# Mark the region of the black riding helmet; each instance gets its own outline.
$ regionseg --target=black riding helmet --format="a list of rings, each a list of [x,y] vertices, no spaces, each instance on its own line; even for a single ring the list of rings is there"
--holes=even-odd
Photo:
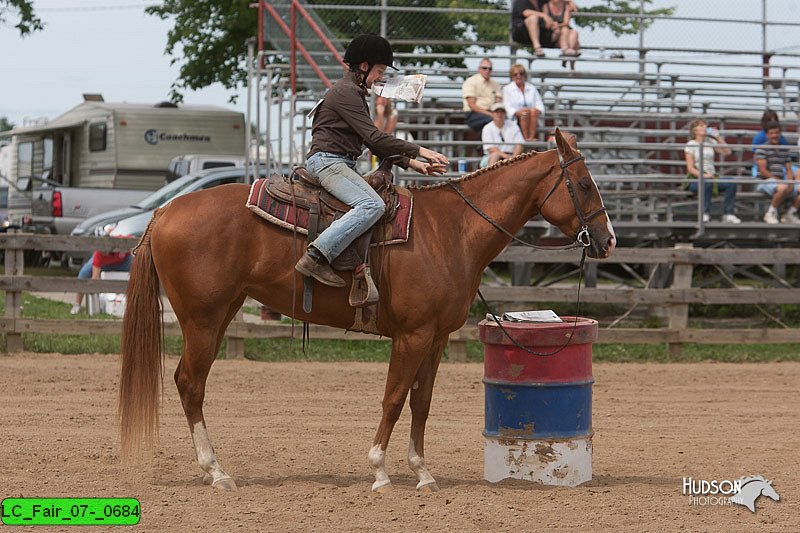
[[[375,34],[363,34],[354,38],[347,47],[344,55],[343,62],[354,69],[361,63],[365,61],[369,63],[369,70],[376,64],[384,64],[397,71],[393,64],[393,52],[390,43],[384,38]]]

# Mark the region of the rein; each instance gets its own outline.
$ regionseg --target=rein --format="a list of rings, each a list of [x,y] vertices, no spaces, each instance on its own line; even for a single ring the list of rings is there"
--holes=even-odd
[[[580,263],[577,296],[577,309],[574,323],[569,335],[564,343],[554,351],[545,353],[535,351],[521,344],[509,334],[502,322],[491,309],[479,289],[478,295],[494,321],[498,325],[505,336],[518,348],[529,354],[544,357],[555,355],[559,353],[571,342],[576,329],[581,306],[580,293],[583,279],[586,256],[586,250],[591,244],[590,236],[587,223],[601,213],[606,211],[605,205],[586,215],[585,215],[574,192],[574,188],[567,169],[573,163],[584,160],[583,156],[579,155],[565,162],[560,152],[558,152],[561,173],[541,203],[540,209],[554,192],[563,179],[564,180],[581,226],[572,244],[557,246],[539,246],[523,241],[509,232],[473,203],[453,181],[447,181],[448,185],[455,190],[467,205],[499,231],[519,244],[538,250],[568,250],[582,247],[582,255]]]
[[[568,167],[576,162],[584,160],[583,156],[579,155],[565,162],[558,151],[561,173],[540,205],[540,209],[554,192],[563,179],[564,180],[581,226],[581,228],[576,235],[574,242],[566,245],[554,246],[540,246],[523,241],[509,232],[471,201],[456,184],[457,182],[448,180],[446,183],[462,198],[467,205],[499,231],[515,242],[524,246],[539,250],[567,250],[590,247],[590,237],[587,223],[601,213],[606,211],[605,205],[585,216],[574,192],[574,187],[567,171]]]

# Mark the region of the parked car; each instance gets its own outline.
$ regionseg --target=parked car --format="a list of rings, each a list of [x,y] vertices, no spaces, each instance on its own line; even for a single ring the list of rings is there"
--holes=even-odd
[[[183,176],[205,170],[216,168],[231,167],[243,167],[246,159],[242,156],[198,154],[186,154],[174,157],[169,163],[166,176],[166,183],[169,183]]]
[[[8,187],[0,187],[0,231],[4,231],[9,225],[8,212],[8,194],[9,190]]]
[[[130,218],[138,220],[144,220],[145,227],[155,209],[164,205],[174,198],[191,192],[230,183],[245,183],[245,169],[240,167],[228,167],[200,171],[180,178],[166,185],[137,204],[128,208],[114,210],[87,219],[73,230],[72,235],[104,235],[111,231],[115,234],[138,236],[143,233],[144,227],[138,232],[118,229],[118,225],[124,220]],[[72,253],[69,261],[70,267],[79,268],[89,255],[89,251],[82,253]],[[132,221],[125,224],[131,225]]]

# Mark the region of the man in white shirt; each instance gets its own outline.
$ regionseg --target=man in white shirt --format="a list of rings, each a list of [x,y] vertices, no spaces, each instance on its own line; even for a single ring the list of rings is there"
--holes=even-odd
[[[490,108],[493,121],[485,125],[482,131],[482,138],[484,154],[480,164],[481,167],[489,166],[501,160],[522,154],[524,140],[521,131],[515,122],[506,120],[506,111],[503,103],[495,103]]]

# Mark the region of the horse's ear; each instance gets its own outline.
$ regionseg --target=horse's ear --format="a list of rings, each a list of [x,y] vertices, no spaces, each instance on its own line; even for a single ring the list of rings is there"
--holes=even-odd
[[[568,133],[562,133],[560,128],[556,128],[555,134],[557,145],[561,154],[564,155],[571,151],[566,147],[569,146],[573,151],[578,151],[577,144],[577,140],[575,135]]]
[[[565,137],[561,132],[560,128],[556,128],[555,133],[555,138],[558,150],[562,157],[562,158],[569,159],[567,156],[572,153],[572,148]],[[574,145],[574,136],[569,135],[573,138],[572,139]]]

